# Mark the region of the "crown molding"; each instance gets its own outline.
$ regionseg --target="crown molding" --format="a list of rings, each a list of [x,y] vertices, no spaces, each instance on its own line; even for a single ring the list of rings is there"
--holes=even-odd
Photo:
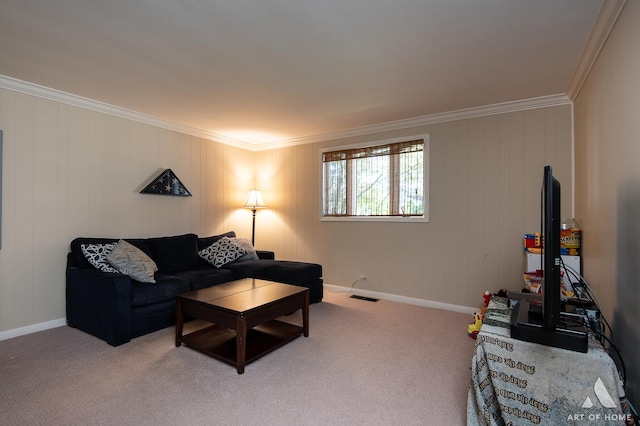
[[[568,88],[567,94],[571,101],[575,100],[579,93],[604,46],[622,11],[628,0],[605,0],[601,10],[597,18],[585,47]]]
[[[126,119],[205,139],[249,150],[253,149],[251,144],[221,135],[188,126],[182,125],[152,116],[87,98],[28,82],[1,75],[0,76],[0,88],[3,88],[70,105]]]
[[[501,103],[435,114],[384,123],[341,131],[279,141],[261,144],[252,148],[256,151],[281,148],[304,144],[320,142],[350,137],[367,135],[418,127],[453,121],[468,119],[533,109],[571,104],[569,97],[563,94],[545,96]]]
[[[261,151],[344,138],[387,132],[453,121],[533,109],[562,105],[571,103],[570,98],[564,94],[559,94],[495,104],[429,115],[339,131],[272,142],[253,144],[195,128],[182,125],[155,117],[57,90],[31,83],[0,75],[0,87],[11,90],[122,118],[213,141],[251,151]]]

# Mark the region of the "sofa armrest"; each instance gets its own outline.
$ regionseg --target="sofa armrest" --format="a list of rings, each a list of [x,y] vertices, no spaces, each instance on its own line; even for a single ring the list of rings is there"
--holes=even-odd
[[[103,272],[94,269],[78,268],[66,268],[66,302],[67,322],[69,326],[79,329],[102,339],[111,345],[117,346],[131,340],[131,280],[129,276]]]
[[[260,250],[256,250],[257,256],[258,254],[259,259],[267,259],[274,260],[275,258],[275,252],[271,251]]]

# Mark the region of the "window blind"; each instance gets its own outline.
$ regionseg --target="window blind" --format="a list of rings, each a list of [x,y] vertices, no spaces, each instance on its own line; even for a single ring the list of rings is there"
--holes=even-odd
[[[420,216],[424,214],[423,160],[424,140],[420,139],[372,146],[344,149],[322,153],[323,171],[323,215],[328,216]]]

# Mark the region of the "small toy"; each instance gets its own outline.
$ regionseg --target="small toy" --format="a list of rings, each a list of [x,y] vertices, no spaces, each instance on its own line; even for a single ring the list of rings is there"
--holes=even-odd
[[[483,295],[484,302],[484,306],[485,308],[488,307],[490,301],[492,296],[492,293],[488,291],[485,291]]]
[[[485,314],[492,296],[492,293],[488,291],[485,291],[483,294],[484,303],[482,307],[481,308],[481,312],[484,317],[484,313]]]
[[[534,234],[525,234],[524,239],[524,252],[535,253],[541,254],[543,247],[543,241],[542,237],[539,232]]]
[[[484,320],[485,313],[493,295],[490,291],[486,290],[482,295],[484,302],[481,308],[480,312],[475,312],[473,315],[474,322],[468,325],[468,329],[467,332],[469,336],[475,340],[476,339]]]
[[[468,331],[468,336],[475,340],[476,339],[481,327],[483,322],[484,316],[482,313],[475,312],[473,315],[474,321],[475,322],[470,324],[469,323],[467,333]]]

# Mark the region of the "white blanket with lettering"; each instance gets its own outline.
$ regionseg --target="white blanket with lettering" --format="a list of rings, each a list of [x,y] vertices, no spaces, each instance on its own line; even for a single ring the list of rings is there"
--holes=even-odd
[[[508,328],[483,325],[476,342],[471,371],[472,378],[468,394],[467,425],[506,425],[549,424],[582,425],[624,424],[628,416],[621,409],[624,393],[614,362],[596,341],[591,341],[587,354],[511,339]]]

